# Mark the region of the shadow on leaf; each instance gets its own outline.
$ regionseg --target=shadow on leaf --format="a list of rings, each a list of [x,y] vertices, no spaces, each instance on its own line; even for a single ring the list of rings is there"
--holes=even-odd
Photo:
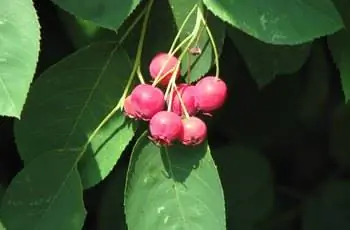
[[[197,146],[188,147],[190,146],[175,145],[170,147],[161,147],[160,151],[162,160],[164,165],[164,167],[167,172],[168,177],[172,179],[177,182],[184,183],[189,175],[191,174],[192,170],[198,168],[200,162],[205,155],[208,149],[207,146],[207,142]]]

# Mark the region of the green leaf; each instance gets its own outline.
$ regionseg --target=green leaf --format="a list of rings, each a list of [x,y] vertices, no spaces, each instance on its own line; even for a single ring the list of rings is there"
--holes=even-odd
[[[212,66],[214,60],[214,56],[213,47],[210,42],[208,34],[204,26],[201,26],[199,37],[195,41],[192,47],[198,48],[202,51],[200,55],[195,55],[191,54],[187,51],[182,62],[181,71],[184,76],[189,70],[190,74],[187,76],[190,83],[197,80],[209,71]],[[219,54],[222,48],[225,36],[225,24],[211,13],[204,8],[204,6],[200,0],[169,0],[169,1],[177,29],[179,29],[184,21],[188,14],[195,5],[198,4],[203,13],[206,18],[208,25],[215,41]],[[182,32],[180,37],[180,41],[182,41],[193,31],[196,21],[196,10],[189,19],[184,28]]]
[[[120,99],[131,71],[131,64],[125,51],[112,43],[98,43],[78,51],[55,65],[42,74],[33,86],[23,112],[23,119],[15,123],[15,137],[20,154],[26,165],[36,157],[50,150],[59,149],[80,148],[84,155],[79,164],[79,168],[84,188],[91,187],[106,177],[118,160],[124,149],[135,134],[131,120],[125,117],[120,110],[102,127],[95,137],[91,140],[87,149],[83,148],[94,131],[106,116],[116,105]]]
[[[237,29],[230,28],[228,34],[234,43],[244,59],[248,67],[251,74],[259,86],[262,87],[270,83],[277,75],[284,74],[290,74],[298,71],[308,58],[310,51],[311,44],[306,44],[291,46],[274,45],[265,43]]]
[[[329,182],[324,186],[320,192],[311,197],[307,200],[303,208],[302,218],[302,222],[303,230],[330,230],[328,229],[346,230],[350,228],[350,195],[350,181],[341,180]]]
[[[15,0],[2,0],[0,3],[0,115],[9,116],[20,118],[22,109],[26,99],[27,94],[35,72],[39,54],[40,46],[40,28],[37,16],[33,4],[32,0],[13,1]]]
[[[88,20],[102,27],[117,31],[122,24],[125,20],[141,2],[141,0],[131,0],[127,1],[123,0],[101,0],[97,1],[85,0],[73,0],[75,1],[67,0],[50,0],[66,11],[76,16],[85,20]]]
[[[214,159],[218,166],[220,175],[225,189],[225,197],[228,214],[228,229],[245,229],[245,227],[251,227],[258,222],[262,220],[270,214],[273,208],[274,200],[273,183],[272,172],[268,161],[263,156],[258,149],[240,144],[234,144],[214,149],[212,151]]]
[[[1,221],[1,218],[0,220],[0,230],[6,230],[6,229]]]
[[[210,153],[209,147],[206,143],[196,147],[185,147],[176,145],[168,148],[159,147],[154,144],[143,134],[136,144],[133,151],[127,176],[127,181],[125,195],[125,211],[127,223],[130,230],[167,229],[204,229],[212,230],[226,229],[225,218],[225,206],[222,188],[217,170]]]
[[[79,151],[73,150],[66,150],[64,151],[59,150],[48,152],[35,159],[34,161],[17,174],[10,184],[4,196],[0,212],[4,226],[8,229],[15,230],[30,229],[45,230],[49,229],[56,230],[66,229],[75,230],[81,230],[84,223],[86,212],[84,207],[82,187],[79,175],[76,169],[76,165],[79,155]]]
[[[343,93],[344,91],[346,101],[350,100],[350,34],[348,30],[344,29],[329,37],[328,38],[328,42],[329,46],[333,59],[337,66],[340,72],[341,81],[342,85]],[[348,29],[350,25],[350,17],[347,10],[350,6],[350,2],[343,0],[334,0],[335,3],[339,10],[342,14],[344,23]]]
[[[331,0],[306,0],[302,1],[296,0],[281,1],[279,0],[237,0],[233,1],[223,0],[203,0],[207,7],[216,15],[224,21],[235,27],[256,38],[267,43],[276,44],[299,44],[311,41],[316,38],[334,33],[343,27],[341,18]]]

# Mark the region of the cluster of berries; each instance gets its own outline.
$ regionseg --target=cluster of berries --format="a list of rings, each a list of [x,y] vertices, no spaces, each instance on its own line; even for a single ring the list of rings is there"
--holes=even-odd
[[[164,94],[161,88],[156,87],[154,84],[140,84],[136,86],[125,100],[124,105],[124,112],[128,117],[140,120],[149,121],[149,127],[150,137],[154,142],[164,145],[169,145],[175,141],[179,141],[185,145],[197,145],[201,143],[206,139],[207,133],[207,127],[204,121],[195,116],[199,113],[208,114],[222,106],[225,100],[227,92],[227,87],[224,81],[214,76],[206,76],[202,78],[194,85],[183,83],[172,86],[172,78],[178,78],[180,74],[179,68],[174,68],[179,64],[179,60],[175,57],[166,53],[160,53],[152,59],[149,67],[149,71],[152,78],[157,82],[164,87],[173,87],[168,95]],[[167,104],[167,110],[164,109]]]

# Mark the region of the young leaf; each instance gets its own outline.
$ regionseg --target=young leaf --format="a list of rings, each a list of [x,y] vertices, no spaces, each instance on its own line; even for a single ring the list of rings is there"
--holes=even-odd
[[[259,86],[262,87],[270,83],[277,75],[284,74],[290,74],[298,71],[306,61],[309,55],[311,45],[310,43],[306,44],[291,46],[274,45],[265,43],[235,28],[230,28],[228,32],[229,37],[230,37],[243,57],[248,67],[251,74]]]
[[[218,166],[224,187],[225,191],[226,206],[228,211],[228,229],[243,229],[243,226],[252,226],[269,215],[272,210],[274,201],[273,184],[272,172],[268,161],[260,154],[259,150],[251,147],[239,144],[235,144],[212,150],[214,159]]]
[[[331,51],[332,56],[340,72],[342,87],[345,97],[347,102],[350,98],[350,31],[344,29],[333,35],[328,37],[328,41],[329,47]],[[339,10],[342,14],[343,20],[346,27],[349,28],[350,24],[350,15],[348,14],[348,10],[350,6],[350,2],[345,0],[334,0],[335,4]]]
[[[9,116],[20,118],[22,109],[26,99],[27,94],[35,72],[39,54],[40,44],[40,28],[37,16],[33,4],[31,0],[16,1],[12,0],[2,0],[0,3],[0,115]]]
[[[200,29],[199,36],[195,40],[194,44],[190,48],[200,48],[200,54],[196,55],[191,53],[187,50],[182,63],[182,69],[181,71],[184,76],[188,70],[190,72],[188,81],[192,82],[197,80],[209,71],[212,66],[214,60],[214,56],[213,47],[210,42],[208,34],[203,24]],[[179,29],[183,23],[185,19],[195,5],[198,5],[207,21],[207,23],[215,41],[216,47],[220,53],[224,41],[225,35],[225,24],[211,13],[204,8],[202,1],[196,0],[169,0],[176,25],[177,29]],[[196,10],[194,12],[187,22],[181,34],[180,39],[180,43],[184,39],[193,31],[196,21]]]
[[[15,137],[20,154],[26,165],[36,157],[50,150],[59,149],[80,148],[84,155],[80,162],[79,167],[84,188],[91,187],[106,177],[118,160],[124,149],[135,133],[131,121],[125,117],[120,110],[107,122],[91,140],[87,149],[82,148],[102,121],[116,105],[121,97],[131,70],[131,64],[125,51],[112,43],[97,43],[81,50],[64,59],[43,73],[33,86],[23,112],[23,119],[15,124]]]
[[[48,230],[46,229],[58,230],[65,229],[78,230],[82,229],[86,214],[83,201],[83,195],[81,183],[76,167],[76,163],[78,159],[80,152],[76,150],[55,151],[49,152],[42,155],[37,158],[16,175],[9,186],[3,198],[0,212],[3,224],[6,228],[15,230],[27,229]]]
[[[349,198],[350,190],[350,182],[345,180],[340,180],[336,181],[332,181],[327,183],[318,194],[317,194],[307,199],[303,208],[302,217],[302,222],[303,230],[315,230],[313,229],[322,230],[334,229],[341,230],[346,230],[350,228],[350,196]]]
[[[235,27],[256,38],[267,43],[276,44],[301,44],[322,36],[331,34],[337,31],[343,27],[341,18],[331,0],[310,0],[306,1],[290,0],[286,1],[274,0],[237,0],[233,1],[221,0],[202,0],[205,4],[213,13],[224,21]]]
[[[64,10],[80,18],[91,21],[100,26],[106,28],[117,31],[122,24],[125,20],[141,2],[141,0],[134,0],[130,1],[120,0],[101,0],[97,1],[83,0],[76,0],[72,1],[62,0],[50,0],[52,1]]]
[[[128,229],[132,230],[165,229],[203,229],[214,230],[226,229],[225,216],[225,206],[222,188],[217,170],[210,153],[209,147],[206,143],[196,147],[185,147],[176,145],[168,148],[155,146],[145,135],[142,135],[135,146],[133,151],[127,176],[127,181],[125,195],[125,211]]]

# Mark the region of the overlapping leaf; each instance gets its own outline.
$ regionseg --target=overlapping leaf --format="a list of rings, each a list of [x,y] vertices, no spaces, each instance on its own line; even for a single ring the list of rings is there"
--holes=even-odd
[[[130,230],[177,229],[206,229],[210,230],[215,229],[226,229],[225,218],[225,209],[223,193],[218,173],[212,158],[207,144],[192,148],[179,146],[173,146],[169,148],[158,147],[150,141],[144,134],[138,141],[134,149],[131,160],[128,173],[125,195],[125,210],[127,223]]]
[[[31,0],[16,1],[10,0],[4,0],[0,2],[0,115],[11,116],[19,118],[21,114],[22,108],[25,102],[27,94],[35,72],[39,54],[40,44],[40,28],[37,16],[33,4]]]
[[[333,35],[328,38],[328,43],[334,60],[340,72],[342,87],[347,102],[350,98],[350,34],[348,30],[350,23],[350,15],[348,14],[348,10],[350,6],[350,2],[346,0],[334,0],[337,7],[342,14],[343,20],[346,28]]]
[[[132,0],[128,1],[122,0],[101,0],[97,1],[85,0],[76,0],[72,1],[68,0],[51,0],[56,4],[63,9],[76,16],[83,19],[91,21],[102,27],[114,30],[118,30],[118,29],[129,15],[131,14],[136,7],[140,4],[141,0]]]
[[[310,0],[306,1],[292,0],[287,1],[273,0],[237,0],[233,1],[223,0],[203,0],[206,6],[217,16],[231,25],[260,40],[268,43],[277,44],[298,44],[308,42],[314,39],[322,36],[331,34],[341,29],[343,26],[341,18],[331,0]]]
[[[300,45],[291,46],[273,45],[262,42],[255,38],[250,36],[243,32],[233,28],[231,28],[228,33],[228,34],[233,41],[243,57],[253,77],[259,86],[262,87],[271,82],[277,75],[284,74],[290,74],[298,71],[305,62],[309,55],[311,46],[309,43]]]
[[[45,153],[37,158],[16,175],[7,190],[4,196],[0,211],[1,220],[6,228],[16,230],[28,229],[47,230],[47,229],[58,230],[64,229],[81,230],[84,223],[86,213],[83,201],[83,190],[76,165],[80,152],[79,150],[70,150],[62,151],[58,150]]]
[[[79,165],[82,181],[85,188],[95,185],[107,175],[116,163],[124,149],[134,134],[132,123],[122,115],[120,110],[103,126],[89,144],[88,149],[82,149],[94,131],[106,116],[116,105],[120,99],[130,73],[131,64],[124,50],[116,47],[114,43],[97,43],[77,52],[47,70],[38,80],[33,87],[23,112],[23,119],[15,124],[15,137],[20,154],[26,165],[36,157],[50,150],[59,149],[80,148],[84,153]]]
[[[219,171],[224,185],[228,214],[228,229],[253,229],[254,224],[262,220],[270,214],[273,208],[274,200],[272,173],[269,163],[260,153],[258,149],[240,144],[235,144],[212,150],[215,161],[219,167]]]

